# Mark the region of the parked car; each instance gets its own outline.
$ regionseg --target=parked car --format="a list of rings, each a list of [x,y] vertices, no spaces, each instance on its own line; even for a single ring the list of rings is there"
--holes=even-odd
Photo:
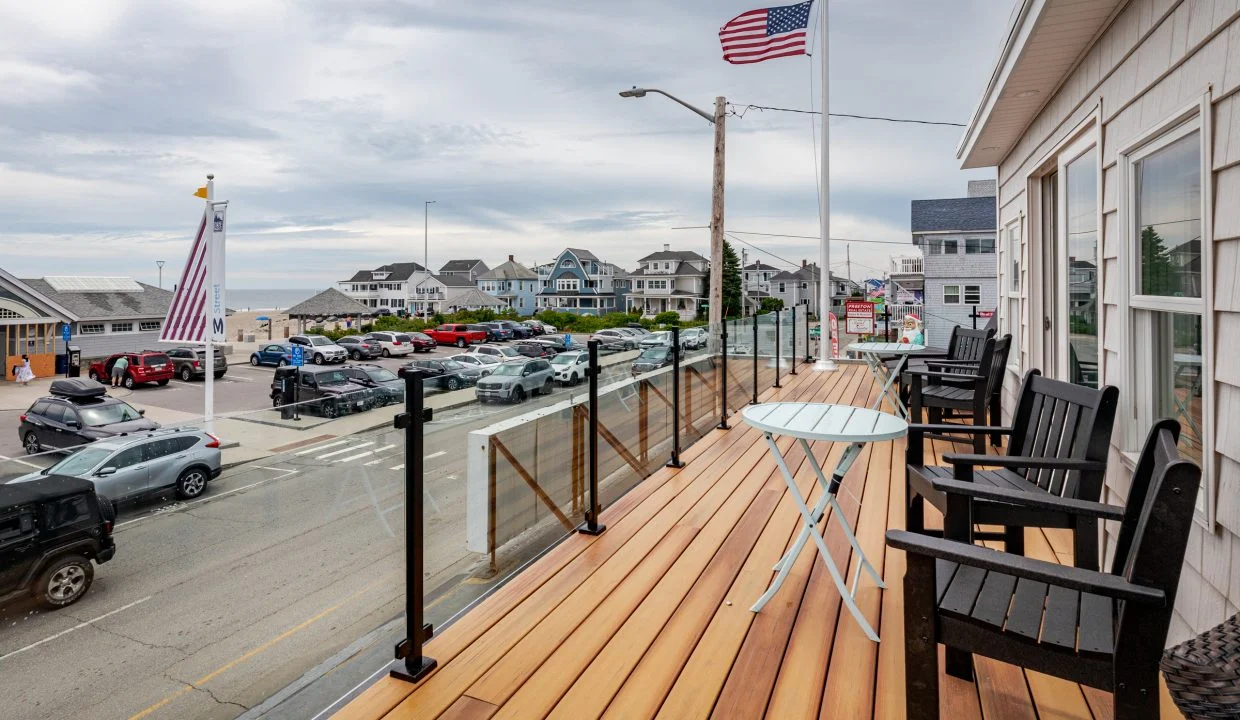
[[[31,595],[41,605],[50,609],[65,607],[81,599],[92,584],[95,564],[107,563],[115,555],[115,543],[112,536],[116,514],[111,502],[98,494],[93,483],[82,479],[49,474],[27,482],[0,483],[0,603]]]
[[[473,347],[469,350],[469,354],[488,355],[500,359],[501,362],[505,362],[522,359],[523,355],[514,347],[508,347],[488,345],[481,345]]]
[[[183,347],[170,350],[166,353],[173,363],[175,376],[187,382],[197,378],[205,378],[206,372],[206,353],[205,349],[190,347]],[[213,355],[214,378],[220,378],[227,373],[227,361],[222,352],[216,351]]]
[[[360,364],[356,365],[346,365],[342,370],[346,372],[348,379],[354,383],[373,390],[377,405],[399,404],[405,400],[405,382],[394,373],[382,366],[370,364]]]
[[[555,379],[567,385],[575,385],[587,376],[589,365],[588,351],[567,351],[556,355],[550,362],[555,374]]]
[[[122,400],[108,396],[105,388],[97,383],[80,379],[57,379],[50,384],[51,395],[35,401],[19,418],[19,437],[27,454],[35,454],[46,449],[63,450],[126,433],[158,429],[160,424],[144,417],[144,411],[136,409]]]
[[[373,359],[381,356],[382,348],[378,342],[369,340],[361,336],[345,336],[337,339],[336,344],[345,349],[348,353],[349,358],[356,361]]]
[[[672,347],[670,345],[646,348],[631,364],[631,373],[634,375],[655,370],[672,364],[674,356]]]
[[[537,359],[521,363],[506,363],[497,368],[492,374],[478,383],[475,396],[483,403],[496,400],[518,403],[524,401],[527,395],[550,394],[553,390],[554,369],[546,360]]]
[[[420,370],[427,374],[423,381],[424,387],[436,387],[452,391],[475,385],[482,376],[481,370],[447,359],[424,359],[412,361],[398,370],[398,375],[403,378],[407,371]]]
[[[673,341],[673,335],[671,331],[657,331],[646,336],[640,341],[639,345],[641,348],[670,347]]]
[[[219,477],[221,470],[220,440],[208,433],[192,428],[178,428],[131,434],[98,441],[73,453],[52,467],[17,478],[11,482],[32,481],[50,475],[66,476],[84,479],[93,483],[97,492],[115,502],[172,488],[180,499],[194,499],[204,492],[209,481]]]
[[[273,377],[270,396],[275,408],[283,405],[283,384],[285,378],[295,378],[296,386],[295,401],[327,418],[334,418],[344,414],[369,410],[378,403],[373,391],[350,381],[349,376],[342,368],[331,368],[311,366],[293,367],[278,367]]]
[[[316,365],[322,365],[326,363],[344,363],[348,358],[348,351],[325,336],[319,335],[294,335],[289,338],[289,343],[302,346],[304,361],[308,363],[311,362]]]
[[[375,331],[363,336],[369,340],[379,341],[382,357],[403,357],[415,352],[418,348],[411,342],[412,338],[409,334],[387,331]]]
[[[408,338],[407,342],[411,343],[415,352],[429,352],[438,346],[437,342],[432,338],[424,333],[417,332],[413,332],[406,335],[401,335],[401,338]]]
[[[635,333],[641,337],[649,336],[651,332],[639,324],[631,323],[625,329]]]
[[[709,340],[709,335],[704,328],[696,327],[693,327],[680,330],[680,338],[682,346],[688,349],[700,349],[706,347]]]
[[[425,332],[429,336],[441,345],[455,345],[461,348],[465,348],[472,344],[485,343],[489,337],[487,331],[473,328],[465,324],[443,324],[436,328]]]
[[[500,320],[495,323],[511,331],[512,335],[515,339],[527,339],[535,336],[533,329],[521,323],[509,320]]]
[[[469,327],[487,332],[489,342],[513,340],[514,335],[511,329],[505,327],[497,322],[483,322]]]
[[[549,346],[538,340],[527,340],[515,343],[512,347],[520,355],[530,358],[546,358],[553,357],[557,352]]]
[[[530,330],[535,337],[545,333],[544,324],[537,320],[529,319],[518,322],[518,324],[523,326]]]
[[[117,353],[90,364],[88,374],[90,379],[109,384],[113,366],[121,356],[128,358],[128,364],[121,384],[130,390],[139,384],[153,383],[164,386],[174,377],[173,363],[167,354],[161,351],[146,351]]]
[[[249,356],[251,366],[272,365],[280,367],[290,364],[292,360],[292,345],[287,343],[272,343],[261,347]]]
[[[565,343],[565,336],[561,335],[549,335],[528,341],[544,345],[548,347],[556,353],[565,352],[571,350],[580,350],[585,349],[584,346],[575,343],[571,345]]]
[[[590,340],[597,340],[601,341],[603,347],[611,349],[627,350],[636,348],[638,344],[638,340],[632,336],[627,334],[616,328],[607,328],[599,331],[590,336]]]
[[[481,371],[481,376],[489,375],[494,369],[494,368],[503,362],[496,356],[485,354],[462,353],[449,356],[445,359],[453,360],[469,367],[473,367]]]

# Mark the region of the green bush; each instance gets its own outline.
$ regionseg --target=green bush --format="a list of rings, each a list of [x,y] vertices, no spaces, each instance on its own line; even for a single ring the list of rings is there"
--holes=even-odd
[[[674,311],[665,311],[667,312],[658,313],[653,319],[655,323],[662,325],[677,326],[681,325],[679,314]]]

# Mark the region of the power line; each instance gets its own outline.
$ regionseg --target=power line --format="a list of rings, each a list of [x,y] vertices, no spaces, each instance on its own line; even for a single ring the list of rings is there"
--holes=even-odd
[[[728,233],[769,237],[800,239],[815,240],[820,240],[820,236],[809,236],[785,234],[753,232],[747,231],[735,231],[729,230]],[[916,247],[909,242],[836,238],[829,239],[833,242],[878,244],[886,244],[907,246],[911,249]],[[680,226],[669,228],[673,230],[702,229],[709,229],[710,226]]]
[[[968,127],[962,123],[876,116],[833,112],[827,114],[831,117],[836,117],[896,123],[929,125],[933,126]],[[800,109],[785,108],[747,104],[742,106],[734,103],[728,103],[729,109],[729,115],[742,119],[750,110],[787,112],[800,114],[821,115],[821,111]]]
[[[795,268],[799,266],[797,263],[789,260],[734,235],[729,231],[725,231],[725,235],[728,235],[738,242],[750,247],[760,252],[770,256]]]

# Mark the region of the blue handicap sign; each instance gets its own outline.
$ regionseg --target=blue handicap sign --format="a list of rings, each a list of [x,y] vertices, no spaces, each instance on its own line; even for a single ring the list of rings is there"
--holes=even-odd
[[[304,362],[303,348],[299,345],[293,345],[291,348],[291,364],[298,367],[303,366]]]
[[[566,348],[572,348],[572,337],[570,333],[565,333],[564,338],[564,344]]]
[[[64,324],[62,328],[61,335],[63,342],[68,343],[71,338],[71,328],[69,324]]]

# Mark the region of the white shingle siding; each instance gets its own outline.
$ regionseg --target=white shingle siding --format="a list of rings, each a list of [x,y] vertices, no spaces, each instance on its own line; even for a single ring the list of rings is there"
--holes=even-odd
[[[1215,346],[1213,395],[1214,476],[1203,480],[1216,486],[1216,524],[1211,528],[1195,524],[1168,643],[1174,643],[1220,622],[1240,607],[1240,357],[1232,348],[1240,323],[1240,206],[1235,200],[1240,193],[1240,95],[1231,94],[1240,88],[1240,2],[1229,0],[1210,3],[1187,0],[1133,0],[1115,17],[1026,130],[999,168],[1000,229],[1018,221],[1023,229],[1024,253],[1022,269],[1030,263],[1029,175],[1091,115],[1101,112],[1102,221],[1100,231],[1103,368],[1105,382],[1120,385],[1121,399],[1104,500],[1121,504],[1128,493],[1129,473],[1120,451],[1132,451],[1124,430],[1132,415],[1134,386],[1125,387],[1121,364],[1128,362],[1122,324],[1119,255],[1128,238],[1120,236],[1119,205],[1124,193],[1117,170],[1120,150],[1211,88],[1212,157],[1206,157],[1214,172],[1213,234],[1202,250],[1214,253],[1214,308]],[[1005,318],[1005,328],[1023,325],[1021,370],[1041,365],[1029,352],[1029,333],[1042,333],[1040,318],[1031,320],[1026,276],[1020,322]],[[1013,373],[1007,379],[1005,413],[1010,414],[1019,377]],[[1110,559],[1117,524],[1108,522],[1106,552]],[[1000,286],[1008,282],[1001,264]]]

